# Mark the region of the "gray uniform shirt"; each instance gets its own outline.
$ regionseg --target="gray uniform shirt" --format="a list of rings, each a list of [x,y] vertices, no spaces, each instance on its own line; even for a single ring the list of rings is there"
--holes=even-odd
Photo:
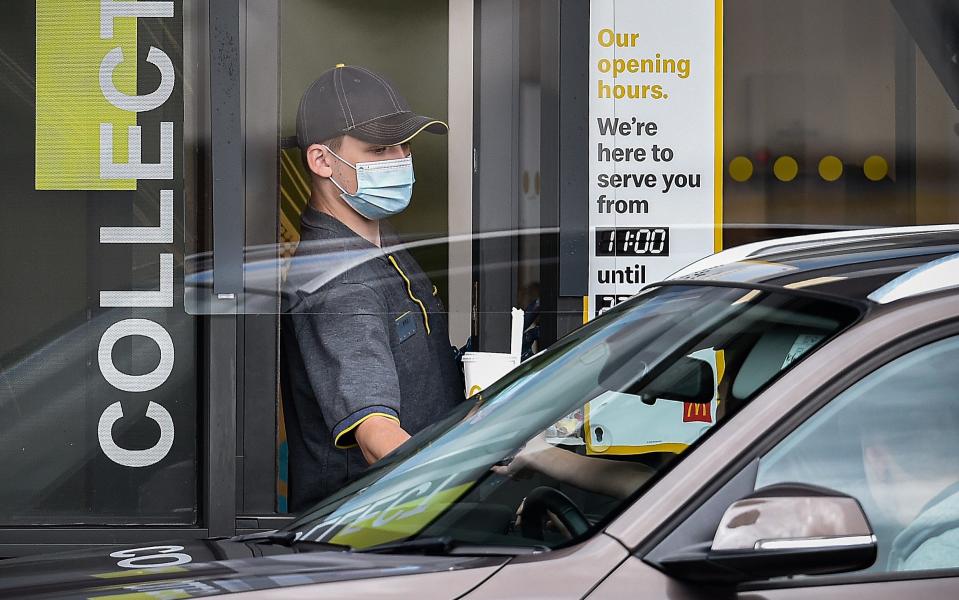
[[[367,467],[354,438],[355,428],[375,414],[396,420],[411,436],[434,422],[464,398],[462,376],[449,341],[446,312],[431,281],[406,250],[389,251],[398,241],[387,225],[380,228],[383,252],[332,217],[307,207],[301,222],[301,241],[287,277],[281,338],[282,349],[281,374],[284,413],[289,449],[289,505],[291,512],[299,512],[334,492]],[[316,290],[306,292],[300,287],[327,271],[336,274]],[[359,263],[343,269],[343,257]]]

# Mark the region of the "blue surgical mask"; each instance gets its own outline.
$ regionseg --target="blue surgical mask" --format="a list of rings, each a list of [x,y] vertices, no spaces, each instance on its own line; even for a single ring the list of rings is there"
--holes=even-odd
[[[398,214],[408,207],[411,197],[414,177],[411,157],[381,161],[350,163],[328,148],[335,157],[355,170],[357,181],[357,191],[352,195],[330,176],[330,180],[341,192],[341,197],[358,213],[369,220],[377,220]]]

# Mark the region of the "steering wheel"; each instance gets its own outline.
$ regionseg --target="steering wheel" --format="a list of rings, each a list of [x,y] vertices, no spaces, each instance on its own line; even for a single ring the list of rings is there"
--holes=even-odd
[[[554,488],[546,486],[542,486],[533,490],[526,498],[523,505],[522,516],[520,527],[522,535],[526,538],[540,540],[544,540],[544,524],[550,513],[563,525],[573,538],[581,536],[588,531],[590,524],[580,510],[570,498]]]

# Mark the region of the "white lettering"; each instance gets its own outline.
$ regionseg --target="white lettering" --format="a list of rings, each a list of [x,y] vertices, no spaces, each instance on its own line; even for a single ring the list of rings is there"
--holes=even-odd
[[[399,510],[389,517],[390,511],[397,510],[402,502],[406,501],[407,498],[426,493],[430,488],[431,483],[427,482],[415,488],[409,489],[396,499],[391,505],[381,512],[373,522],[372,526],[377,528],[382,527],[402,516],[403,511]]]
[[[173,282],[174,273],[172,253],[161,253],[160,260],[159,290],[105,291],[100,291],[100,307],[174,307]]]
[[[128,17],[174,17],[174,3],[170,1],[129,1],[101,0],[100,39],[111,39],[114,34],[114,19]]]
[[[170,377],[174,363],[174,346],[169,333],[159,323],[146,319],[125,319],[110,326],[101,337],[98,349],[98,365],[105,379],[118,390],[135,393],[156,389]],[[159,163],[142,164],[141,126],[128,126],[128,162],[114,163],[114,125],[108,122],[100,123],[100,179],[174,179],[174,124],[163,120],[160,124]],[[172,417],[164,407],[150,400],[145,415],[159,425],[160,436],[154,447],[143,450],[130,450],[119,446],[113,436],[113,425],[123,417],[121,402],[114,402],[103,411],[98,421],[98,437],[101,448],[107,458],[120,465],[130,467],[147,467],[164,459],[172,447],[175,432]],[[175,85],[176,73],[169,56],[161,49],[151,46],[146,59],[160,71],[160,81],[153,93],[130,95],[117,90],[112,76],[125,57],[120,47],[111,49],[102,59],[99,68],[99,84],[104,98],[117,108],[134,113],[151,111],[163,105],[171,96]],[[159,256],[159,290],[100,291],[100,307],[173,307],[173,254],[168,252]],[[154,227],[100,227],[100,242],[108,244],[125,243],[173,244],[174,240],[173,219],[173,190],[160,190],[159,225]],[[113,39],[115,20],[121,18],[174,17],[174,3],[170,1],[100,0],[100,38]],[[129,336],[149,337],[159,346],[160,358],[158,365],[149,373],[134,375],[120,371],[113,362],[113,349],[119,340]],[[126,559],[117,564],[124,568],[167,566],[192,562],[188,554],[180,553],[182,546],[156,546],[116,552],[110,556]],[[136,556],[143,551],[159,551],[146,556]]]
[[[432,500],[436,495],[445,490],[447,485],[460,475],[457,473],[450,476],[437,486],[433,490],[430,494],[421,500],[416,507],[408,511],[399,514],[394,518],[401,519],[405,519],[424,512],[432,505]]]
[[[113,158],[113,123],[100,123],[100,178],[107,179],[173,179],[173,147],[174,127],[172,122],[163,121],[161,125],[160,140],[160,163],[141,163],[141,126],[128,126],[128,163],[114,163]]]
[[[174,363],[174,347],[169,333],[160,325],[147,319],[131,319],[120,321],[110,326],[101,337],[98,349],[98,361],[101,372],[106,380],[118,390],[137,393],[151,391],[164,383],[172,371]],[[151,338],[160,349],[160,361],[153,371],[139,376],[121,372],[115,365],[112,358],[113,347],[121,339],[130,336],[141,336]]]
[[[159,226],[148,226],[100,227],[100,243],[147,243],[170,244],[174,243],[173,224],[173,215],[174,211],[172,190],[161,190],[160,195]]]
[[[117,551],[110,554],[111,558],[126,558],[116,564],[122,568],[142,568],[172,566],[189,563],[193,560],[190,555],[182,552],[184,546],[172,545],[170,546],[156,546]],[[143,556],[136,555],[143,552],[152,552],[151,554]]]
[[[113,83],[113,73],[116,68],[123,60],[123,50],[118,47],[111,50],[106,54],[101,62],[99,73],[99,81],[101,90],[105,98],[116,107],[129,112],[146,112],[161,106],[170,96],[174,88],[175,74],[173,66],[167,54],[158,48],[151,46],[146,60],[157,67],[161,75],[161,80],[156,90],[148,94],[142,95],[129,95],[119,91]]]
[[[397,492],[375,501],[369,504],[363,512],[353,520],[351,524],[343,528],[337,535],[344,536],[355,533],[361,530],[360,523],[364,520],[368,520],[372,519],[380,514],[383,510],[374,510],[375,508],[400,496],[403,492]]]
[[[348,511],[342,514],[332,522],[326,521],[311,529],[303,538],[309,540],[311,535],[314,534],[321,526],[329,524],[329,527],[321,533],[316,533],[314,541],[331,541],[337,538],[339,531],[336,527],[341,523],[346,522],[358,516],[368,509],[369,505],[364,505]]]
[[[167,455],[172,447],[174,439],[174,426],[171,415],[163,406],[151,401],[148,405],[146,416],[156,422],[160,429],[160,437],[153,447],[141,450],[130,450],[119,446],[114,439],[112,430],[115,423],[123,417],[122,408],[119,402],[115,402],[106,408],[99,418],[98,427],[98,439],[101,449],[108,458],[119,465],[130,467],[146,467],[157,463]]]

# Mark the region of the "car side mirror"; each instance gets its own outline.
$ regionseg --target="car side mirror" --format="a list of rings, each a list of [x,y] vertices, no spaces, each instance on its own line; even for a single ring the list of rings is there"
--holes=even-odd
[[[715,393],[714,373],[711,365],[708,361],[686,356],[679,359],[647,385],[641,391],[643,398],[671,400],[699,404],[708,404],[713,400]]]
[[[798,484],[778,484],[761,489],[731,505],[724,514],[712,542],[688,548],[663,559],[660,564],[668,574],[687,581],[715,583],[731,583],[785,576],[836,573],[862,569],[872,565],[877,555],[876,538],[861,506],[856,499],[828,489]]]

